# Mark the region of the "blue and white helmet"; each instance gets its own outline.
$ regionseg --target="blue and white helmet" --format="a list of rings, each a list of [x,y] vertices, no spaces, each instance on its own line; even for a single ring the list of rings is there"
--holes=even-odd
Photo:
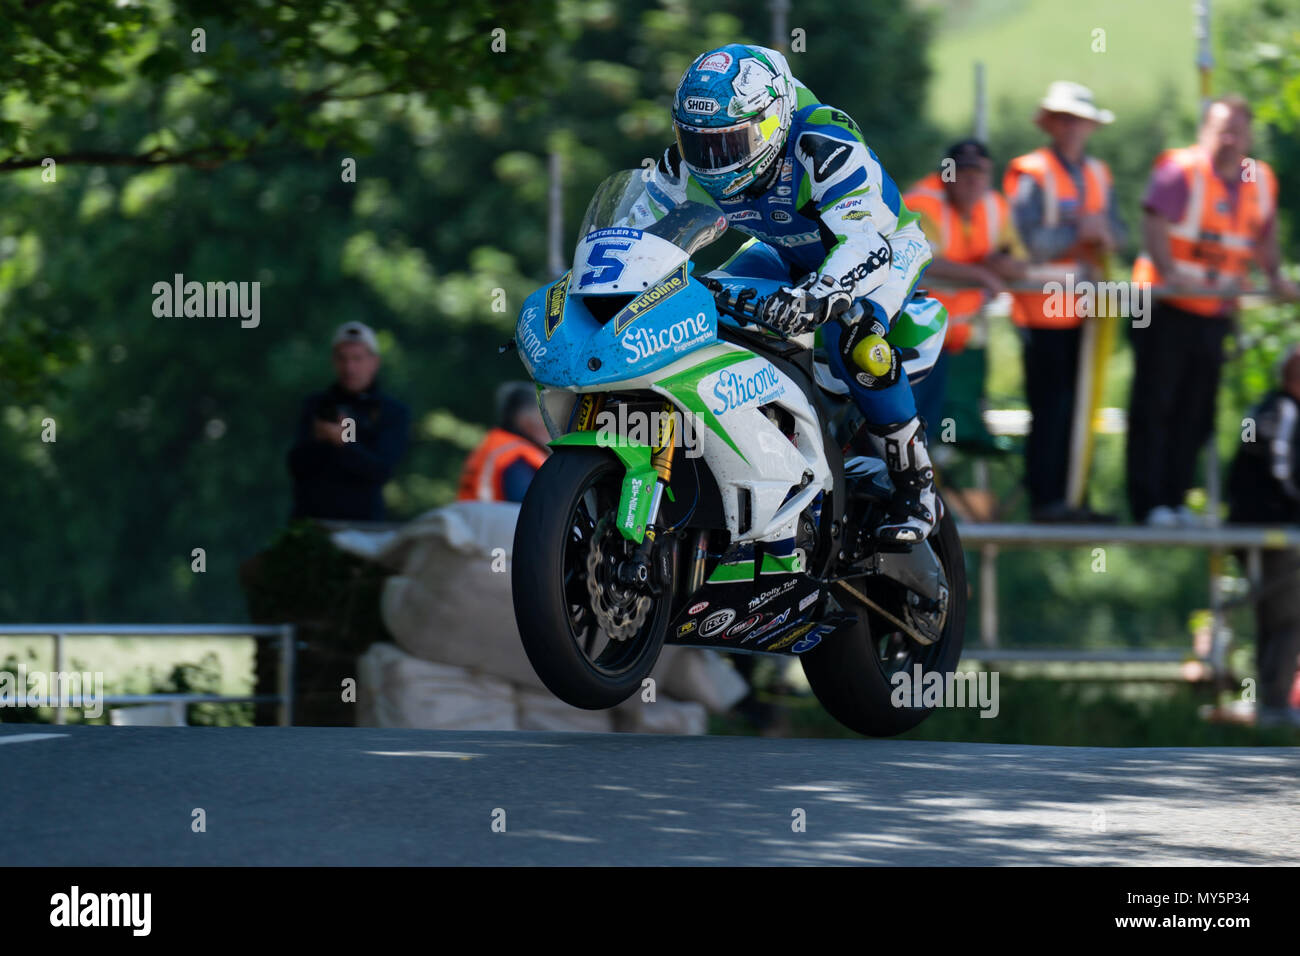
[[[796,97],[795,81],[784,58],[779,52],[758,46],[730,44],[700,55],[687,70],[677,88],[672,113],[679,151],[685,167],[715,199],[734,195],[763,175],[781,153],[792,122]]]

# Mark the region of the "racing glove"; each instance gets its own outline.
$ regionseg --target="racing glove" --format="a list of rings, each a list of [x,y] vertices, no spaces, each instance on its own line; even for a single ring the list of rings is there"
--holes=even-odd
[[[812,273],[794,287],[784,287],[765,299],[758,317],[789,336],[812,331],[825,322],[847,310],[852,302],[851,297],[832,276]]]
[[[866,388],[876,390],[890,387],[899,380],[902,368],[902,359],[900,351],[885,339],[889,329],[876,317],[869,321],[864,317],[855,323],[840,321],[843,329],[839,339],[839,349],[842,361],[857,383]]]

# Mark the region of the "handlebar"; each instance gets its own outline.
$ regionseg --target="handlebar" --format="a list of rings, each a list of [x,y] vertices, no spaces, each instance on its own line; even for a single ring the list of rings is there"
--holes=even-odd
[[[705,277],[700,280],[714,293],[715,304],[719,312],[732,317],[742,324],[750,323],[761,327],[771,332],[785,341],[789,341],[791,336],[758,317],[765,298],[756,298],[756,290],[751,288],[739,290],[733,296],[721,282],[715,279]],[[843,327],[848,328],[842,317],[850,308],[849,302],[837,302],[827,321],[838,321]]]
[[[716,279],[705,277],[700,280],[714,295],[715,304],[719,313],[730,316],[742,324],[753,324],[764,328],[785,341],[789,340],[789,335],[758,317],[764,298],[757,298],[757,290],[750,288],[740,290],[733,295],[726,286]]]

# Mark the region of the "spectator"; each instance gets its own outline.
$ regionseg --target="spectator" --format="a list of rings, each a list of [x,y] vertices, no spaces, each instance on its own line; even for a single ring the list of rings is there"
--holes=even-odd
[[[1103,256],[1123,243],[1126,228],[1116,214],[1111,173],[1104,162],[1084,154],[1087,141],[1097,127],[1114,121],[1113,112],[1095,107],[1091,90],[1075,82],[1053,82],[1041,103],[1035,122],[1049,136],[1050,144],[1009,162],[1002,189],[1010,203],[1015,227],[1035,265],[1028,272],[1032,279],[1063,279],[1072,273],[1076,281],[1099,274]],[[1033,420],[1026,444],[1026,482],[1034,521],[1109,520],[1085,507],[1073,508],[1066,501],[1070,460],[1070,444],[1083,317],[1076,303],[1035,292],[1013,293],[1012,319],[1021,330],[1026,394]]]
[[[337,380],[330,388],[307,397],[300,412],[296,438],[287,460],[294,482],[293,517],[377,521],[385,519],[382,489],[407,449],[410,414],[406,406],[381,392],[376,383],[380,360],[376,336],[368,326],[354,320],[339,327],[332,341],[332,358]]]
[[[1133,281],[1183,289],[1214,286],[1228,290],[1243,283],[1252,259],[1265,271],[1275,296],[1294,301],[1297,287],[1282,275],[1275,218],[1277,187],[1271,168],[1246,156],[1251,144],[1251,109],[1240,97],[1228,96],[1213,101],[1205,112],[1196,145],[1164,152],[1154,164],[1143,203],[1144,254],[1135,263]],[[1184,503],[1201,449],[1212,434],[1216,399],[1223,359],[1222,341],[1237,307],[1235,299],[1178,296],[1156,300],[1147,327],[1132,329],[1134,368],[1127,442],[1127,487],[1134,520],[1158,526],[1187,525],[1199,521]]]
[[[923,230],[931,246],[933,258],[926,272],[929,279],[941,280],[948,287],[930,291],[948,310],[949,324],[943,350],[929,376],[916,388],[919,411],[933,431],[941,419],[950,357],[963,353],[972,336],[973,321],[988,300],[1005,291],[1005,281],[1023,277],[1025,254],[1010,219],[1007,203],[1001,194],[990,188],[992,164],[986,146],[977,139],[966,139],[951,146],[939,170],[920,180],[903,198],[907,208],[920,215]],[[991,445],[991,438],[985,433],[974,438]]]
[[[509,382],[500,387],[497,394],[498,425],[492,429],[467,460],[461,476],[458,500],[521,502],[533,477],[550,452],[547,447],[550,437],[539,411],[535,386],[525,382]]]
[[[1300,347],[1292,348],[1280,364],[1280,388],[1269,394],[1249,415],[1255,429],[1250,441],[1244,441],[1233,463],[1228,482],[1230,521],[1255,524],[1300,524]],[[1256,653],[1260,691],[1257,715],[1260,726],[1286,724],[1300,726],[1300,710],[1289,706],[1300,650],[1300,557],[1295,550],[1263,550],[1261,581],[1257,582],[1256,603],[1257,638]]]

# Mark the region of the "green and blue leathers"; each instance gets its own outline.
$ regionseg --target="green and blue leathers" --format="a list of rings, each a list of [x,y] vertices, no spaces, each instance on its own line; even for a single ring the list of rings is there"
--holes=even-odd
[[[817,101],[806,87],[796,83],[798,102],[783,150],[765,178],[731,198],[714,199],[685,168],[676,146],[668,147],[646,182],[646,203],[632,217],[640,222],[657,220],[686,200],[715,204],[731,227],[754,238],[714,275],[718,278],[765,278],[791,283],[812,272],[833,277],[857,302],[849,321],[876,317],[890,329],[886,339],[900,349],[907,374],[887,389],[868,389],[858,384],[837,353],[838,327],[831,322],[822,327],[835,375],[846,383],[867,420],[874,424],[899,423],[916,416],[911,386],[923,380],[938,357],[947,325],[946,311],[935,299],[915,295],[916,284],[932,256],[917,215],[906,209],[897,186],[865,143],[856,124],[845,113]]]

